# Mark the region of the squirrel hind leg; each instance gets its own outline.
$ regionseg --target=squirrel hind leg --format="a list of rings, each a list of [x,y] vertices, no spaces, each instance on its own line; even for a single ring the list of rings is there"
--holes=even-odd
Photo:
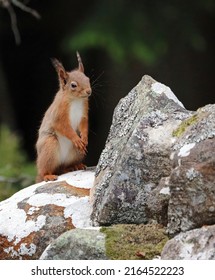
[[[74,167],[74,169],[75,171],[80,170],[86,170],[86,165],[85,165],[82,163],[78,164],[77,163]]]
[[[42,144],[41,142],[41,149],[38,149],[37,166],[38,174],[36,180],[36,182],[47,181],[52,181],[57,180],[58,176],[54,174],[58,174],[59,163],[58,156],[56,152],[58,149],[58,143],[56,138],[52,137],[48,137]]]
[[[61,173],[64,174],[70,172],[81,170],[86,170],[86,165],[85,165],[81,163],[78,164],[72,165],[71,165],[64,168]]]

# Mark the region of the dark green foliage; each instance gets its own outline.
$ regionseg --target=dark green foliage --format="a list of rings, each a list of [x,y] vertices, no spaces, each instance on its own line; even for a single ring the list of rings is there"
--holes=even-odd
[[[10,196],[18,190],[24,187],[28,186],[34,182],[35,173],[35,169],[34,164],[28,162],[25,155],[24,151],[21,150],[20,145],[20,140],[18,136],[10,131],[6,126],[1,126],[0,129],[0,201]]]
[[[113,60],[121,64],[126,64],[127,61],[134,59],[148,65],[153,65],[173,48],[173,43],[182,46],[187,46],[196,51],[204,51],[207,47],[207,43],[198,24],[199,16],[206,15],[213,15],[215,11],[215,2],[210,0],[184,1],[172,1],[168,0],[164,1],[155,0],[149,1],[133,1],[129,0],[121,1],[122,0],[108,1],[97,1],[92,9],[92,13],[85,17],[84,22],[76,29],[76,33],[66,39],[65,44],[66,48],[70,50],[93,48],[99,48],[105,50]]]

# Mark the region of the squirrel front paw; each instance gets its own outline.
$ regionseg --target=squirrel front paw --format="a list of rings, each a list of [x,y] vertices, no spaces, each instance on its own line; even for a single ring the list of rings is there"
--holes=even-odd
[[[88,142],[88,137],[83,135],[81,135],[81,139],[82,141],[85,145],[87,148]]]
[[[75,146],[81,153],[85,155],[87,152],[86,145],[82,139],[78,136],[74,138],[73,141],[73,142]]]

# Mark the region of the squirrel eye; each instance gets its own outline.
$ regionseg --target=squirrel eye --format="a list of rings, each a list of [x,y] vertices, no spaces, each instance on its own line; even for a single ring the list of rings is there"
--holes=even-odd
[[[71,88],[73,88],[73,89],[77,87],[77,83],[73,81],[72,83],[71,81]]]

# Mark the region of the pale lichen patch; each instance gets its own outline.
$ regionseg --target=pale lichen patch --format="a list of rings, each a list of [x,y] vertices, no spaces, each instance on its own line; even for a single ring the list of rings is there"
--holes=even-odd
[[[36,212],[34,211],[37,211],[41,208],[37,207],[31,206],[33,207],[30,207],[27,213],[27,215],[32,215]]]
[[[72,217],[72,221],[74,226],[77,228],[84,228],[89,227],[91,226],[91,222],[90,218],[91,208],[88,197],[82,197],[77,201],[72,204],[67,206],[64,211],[64,216],[65,218]]]
[[[13,246],[9,246],[11,247],[4,248],[3,251],[8,254],[9,254],[13,257],[18,257],[19,255],[16,250],[15,251]]]
[[[35,254],[37,246],[36,248],[36,245],[32,243],[28,245],[29,244],[23,243],[20,245],[20,247],[18,251],[19,255],[24,256],[22,255],[27,255],[31,256]]]
[[[186,173],[186,177],[191,181],[197,177],[201,175],[201,173],[200,173],[196,170],[193,168],[189,168],[191,169],[188,169]]]
[[[164,93],[165,94],[167,98],[172,100],[179,105],[184,108],[184,105],[182,104],[171,90],[170,88],[161,83],[157,82],[156,82],[152,84],[152,89],[155,93],[160,94]]]
[[[182,147],[181,148],[178,154],[179,157],[187,157],[190,153],[191,149],[193,149],[196,144],[197,143],[188,143],[190,144],[186,144]]]
[[[94,171],[86,170],[87,171],[79,170],[81,171],[70,172],[59,176],[57,181],[61,181],[64,180],[69,184],[76,187],[81,188],[85,188],[90,189],[93,185],[95,176],[95,172]]]
[[[31,232],[40,230],[45,224],[46,218],[43,214],[37,217],[36,221],[28,220],[27,221],[27,216],[26,212],[22,209],[17,209],[17,204],[12,202],[9,206],[3,209],[2,208],[1,216],[1,220],[0,235],[7,237],[7,238],[9,242],[14,241],[14,245],[15,244],[19,243],[21,239],[29,235]]]
[[[67,205],[71,205],[74,202],[78,200],[79,200],[79,198],[74,196],[68,197],[64,194],[56,193],[57,194],[42,193],[38,193],[28,199],[27,203],[33,206],[39,207],[44,206],[48,204],[54,204],[54,205],[66,207]]]
[[[170,195],[170,188],[169,187],[165,187],[160,190],[160,194],[169,195]]]

